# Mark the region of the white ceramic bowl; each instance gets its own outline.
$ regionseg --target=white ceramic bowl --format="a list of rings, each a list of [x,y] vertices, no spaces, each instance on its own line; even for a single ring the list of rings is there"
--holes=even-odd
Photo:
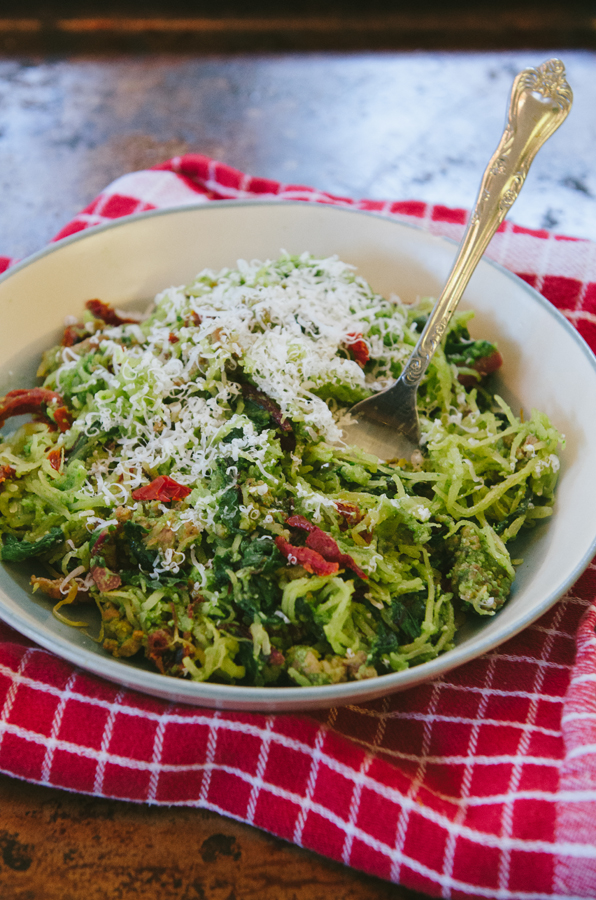
[[[477,310],[471,332],[497,341],[504,358],[502,393],[518,406],[543,409],[566,437],[555,515],[523,540],[515,555],[524,556],[509,602],[496,616],[465,625],[454,649],[427,664],[367,681],[308,688],[257,688],[195,683],[162,676],[141,663],[113,659],[80,630],[63,625],[52,616],[49,599],[29,593],[28,574],[15,566],[0,567],[0,617],[33,640],[83,668],[121,684],[171,700],[219,708],[270,711],[306,709],[366,700],[427,681],[493,648],[538,618],[560,597],[585,568],[596,550],[596,420],[591,407],[596,393],[596,358],[571,326],[548,302],[521,280],[489,261],[482,261],[473,277],[461,305]],[[202,267],[234,266],[239,258],[276,258],[282,250],[326,256],[333,254],[354,265],[377,291],[411,300],[420,295],[438,295],[454,256],[455,244],[376,215],[316,204],[226,201],[134,216],[69,238],[22,262],[0,278],[0,392],[32,385],[40,352],[60,338],[64,316],[80,313],[86,300],[95,296],[119,306],[139,304],[169,285],[188,282]]]

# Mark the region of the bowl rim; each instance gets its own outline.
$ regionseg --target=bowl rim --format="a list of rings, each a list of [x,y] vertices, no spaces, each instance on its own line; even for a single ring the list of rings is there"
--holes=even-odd
[[[108,655],[104,658],[57,635],[48,638],[27,620],[25,611],[20,614],[4,607],[0,589],[0,618],[20,633],[72,663],[94,674],[141,692],[164,697],[176,695],[176,701],[216,707],[263,710],[270,708],[296,709],[322,707],[355,701],[365,694],[367,699],[413,686],[434,679],[490,651],[526,628],[542,615],[561,597],[586,569],[596,552],[596,533],[588,548],[564,581],[558,583],[540,602],[523,614],[515,624],[497,628],[489,638],[479,632],[470,646],[462,644],[430,661],[399,672],[387,673],[361,681],[306,687],[260,687],[169,679],[160,674],[115,659]],[[88,240],[102,233],[152,218],[226,208],[232,211],[240,207],[290,207],[316,210],[325,214],[348,214],[381,219],[424,236],[430,243],[460,245],[455,239],[433,234],[411,222],[404,222],[389,215],[348,206],[291,200],[266,199],[204,201],[139,212],[84,229],[54,242],[11,266],[0,275],[0,284],[46,257],[82,240]],[[493,267],[521,288],[567,331],[596,374],[596,356],[585,340],[559,310],[523,279],[500,264],[484,256],[479,264]]]

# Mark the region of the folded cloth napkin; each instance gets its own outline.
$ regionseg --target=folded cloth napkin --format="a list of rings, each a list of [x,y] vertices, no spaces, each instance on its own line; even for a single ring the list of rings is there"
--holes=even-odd
[[[84,673],[4,627],[0,626],[0,770],[16,777],[69,790],[144,803],[204,807],[251,824],[344,863],[436,897],[543,898],[596,897],[596,567],[593,563],[567,596],[535,624],[494,651],[431,683],[375,702],[303,716],[227,713],[173,705],[125,690]],[[351,201],[304,187],[251,177],[203,156],[189,155],[117,179],[59,234],[58,238],[130,213],[215,199],[238,198],[295,199],[357,207],[411,222],[434,233],[460,238],[467,212],[416,202]],[[507,222],[493,240],[488,254],[541,291],[596,348],[596,247],[593,243],[521,228]]]

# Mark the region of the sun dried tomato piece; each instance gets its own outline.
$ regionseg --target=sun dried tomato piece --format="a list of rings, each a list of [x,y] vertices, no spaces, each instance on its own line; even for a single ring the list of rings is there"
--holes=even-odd
[[[317,528],[310,532],[306,540],[306,546],[320,553],[326,560],[334,562],[340,562],[342,554],[335,540],[329,535],[320,529]]]
[[[158,476],[148,485],[139,488],[132,492],[133,499],[142,501],[157,500],[164,502],[184,500],[191,492],[191,488],[178,483],[173,479],[168,476]]]
[[[336,563],[345,568],[349,568],[361,578],[367,579],[368,575],[358,566],[350,555],[342,553],[335,540],[328,534],[302,516],[291,516],[287,521],[287,525],[309,532],[306,541],[306,547],[316,552],[329,562]]]
[[[23,415],[28,413],[45,415],[45,407],[54,404],[63,405],[63,399],[59,394],[48,389],[38,387],[30,389],[18,389],[8,392],[0,402],[0,427],[4,424],[5,420],[13,416]]]
[[[495,350],[492,354],[477,359],[470,367],[479,373],[481,378],[499,369],[503,363],[503,359],[499,351]],[[472,387],[478,384],[478,379],[471,375],[463,373],[458,376],[458,380],[464,387]]]
[[[57,448],[54,448],[48,452],[47,457],[51,467],[56,471],[60,470],[62,462],[62,455],[61,450]]]
[[[281,666],[285,663],[285,658],[283,654],[278,648],[272,647],[268,662],[271,666]]]
[[[7,465],[2,465],[0,468],[0,484],[7,480],[11,478],[16,474],[16,470],[12,467]]]
[[[171,647],[173,643],[173,636],[165,630],[161,629],[150,633],[147,637],[147,648],[146,653],[148,658],[152,660],[161,673],[165,675],[165,668],[162,657]]]
[[[151,654],[162,655],[165,651],[169,649],[173,641],[171,634],[164,630],[157,630],[147,635],[147,646]]]
[[[352,333],[347,335],[345,342],[346,347],[356,362],[363,368],[370,359],[370,355],[368,346],[361,333]]]
[[[364,515],[357,505],[349,502],[337,501],[335,504],[338,512],[343,521],[340,524],[340,530],[346,530],[348,527],[352,527],[359,523],[364,517]]]
[[[93,566],[90,571],[95,584],[101,592],[106,592],[117,589],[122,583],[119,575],[104,567],[98,566]]]
[[[87,337],[88,333],[83,323],[77,323],[79,324],[66,326],[64,332],[61,344],[62,346],[69,347],[79,343]]]
[[[55,410],[53,414],[55,423],[58,425],[60,432],[65,432],[71,427],[72,421],[72,416],[64,405]]]
[[[311,532],[317,529],[317,526],[310,522],[303,516],[299,515],[295,515],[288,518],[286,524],[291,527],[300,529],[309,532]]]
[[[367,579],[368,575],[358,566],[350,555],[342,553],[336,542],[332,537],[318,528],[317,530],[309,534],[306,542],[306,546],[320,553],[326,560],[337,563],[342,567],[350,569],[360,578]]]
[[[178,336],[171,332],[170,332],[168,337],[168,341],[173,344],[178,343],[180,339]]]
[[[290,564],[303,566],[306,571],[312,574],[325,576],[337,573],[339,567],[337,563],[329,562],[322,557],[319,553],[306,547],[295,547],[288,542],[281,536],[275,537],[275,543],[278,549],[286,558]]]
[[[243,396],[248,399],[267,412],[274,420],[281,429],[286,432],[292,432],[292,425],[284,416],[279,406],[265,394],[253,386],[244,383],[240,385]]]
[[[498,350],[496,350],[488,356],[476,360],[472,367],[482,376],[487,375],[497,370],[502,366],[503,362],[502,356]]]
[[[109,304],[99,299],[91,299],[86,302],[85,306],[92,314],[96,318],[101,320],[107,325],[116,326],[129,323],[138,323],[138,319],[122,316]]]
[[[194,310],[190,312],[190,318],[185,320],[184,325],[187,327],[193,326],[198,328],[203,322],[202,316]]]

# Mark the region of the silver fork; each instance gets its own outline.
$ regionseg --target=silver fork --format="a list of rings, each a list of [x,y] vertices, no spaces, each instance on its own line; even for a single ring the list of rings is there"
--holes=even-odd
[[[417,390],[432,357],[447,329],[449,322],[474,271],[495,232],[519,194],[536,153],[566,118],[571,108],[573,98],[562,61],[551,58],[538,67],[525,69],[516,78],[513,84],[506,127],[499,144],[484,173],[475,207],[447,282],[428,319],[421,335],[398,380],[388,388],[356,404],[349,410],[354,423],[343,428],[343,440],[383,459],[411,459],[413,453],[420,450],[420,427],[416,402]]]

